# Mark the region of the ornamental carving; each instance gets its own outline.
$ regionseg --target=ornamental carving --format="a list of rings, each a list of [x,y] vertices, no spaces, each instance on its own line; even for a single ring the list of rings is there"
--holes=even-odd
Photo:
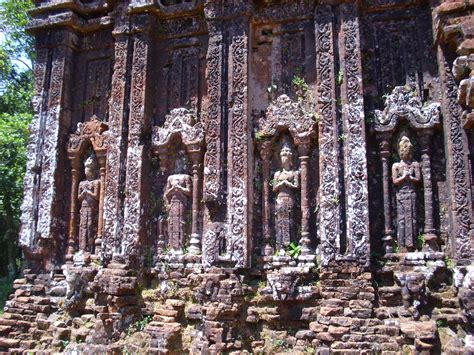
[[[169,247],[174,250],[182,250],[185,246],[185,240],[187,235],[186,226],[186,218],[189,211],[189,205],[192,195],[192,177],[186,173],[185,160],[185,155],[176,159],[174,173],[168,177],[164,195],[167,207],[167,227]]]
[[[80,250],[88,252],[93,251],[95,241],[97,234],[100,193],[100,180],[98,177],[98,165],[97,160],[92,153],[84,162],[85,179],[79,183],[78,199],[80,203],[79,216],[80,214],[79,229],[78,242]]]
[[[394,130],[400,119],[404,119],[408,121],[412,127],[416,129],[431,128],[440,123],[440,103],[431,103],[425,106],[424,105],[414,89],[408,86],[399,86],[394,88],[392,92],[387,97],[385,103],[385,108],[383,111],[375,110],[375,130],[378,132],[385,132]]]
[[[199,226],[199,212],[201,201],[203,142],[204,144],[204,131],[202,125],[195,112],[184,108],[178,108],[172,110],[166,117],[164,124],[153,128],[152,141],[153,149],[160,159],[160,170],[169,173],[163,193],[163,198],[165,202],[165,210],[160,212],[167,216],[159,216],[158,251],[162,252],[164,249],[162,243],[165,238],[168,242],[168,246],[172,251],[180,253],[187,249],[190,254],[201,254],[201,240]],[[190,230],[187,222],[191,210],[191,226]],[[167,225],[165,237],[163,225],[164,219]],[[191,168],[187,165],[188,161],[192,161]]]
[[[432,144],[432,137],[434,130],[440,123],[440,103],[432,103],[423,105],[421,99],[410,86],[400,86],[394,88],[391,94],[387,96],[384,111],[376,110],[374,128],[379,144],[379,154],[382,166],[382,173],[384,216],[384,237],[382,238],[385,253],[393,253],[393,234],[396,229],[398,245],[402,247],[402,251],[414,251],[417,247],[417,237],[422,234],[424,244],[423,249],[434,251],[439,249],[437,232],[434,226],[434,202],[431,166]],[[400,162],[393,162],[391,179],[396,191],[396,209],[397,221],[396,225],[392,225],[391,190],[389,180],[389,161],[392,154],[391,145],[396,136],[400,137],[397,141],[397,151],[400,157]],[[422,217],[417,215],[417,190],[416,186],[422,182],[424,199],[424,225],[421,229],[416,222]],[[413,161],[414,152],[412,139],[407,132],[400,132],[401,124],[405,124],[412,135],[419,138],[418,143],[422,162]]]
[[[83,153],[89,144],[91,145],[93,150],[97,152],[101,152],[106,150],[106,139],[107,135],[102,133],[108,130],[108,125],[102,121],[94,114],[89,121],[78,123],[76,132],[70,136],[68,144],[68,152],[70,156]]]
[[[280,152],[281,168],[275,172],[273,180],[273,191],[276,195],[275,227],[276,231],[276,250],[285,250],[294,238],[295,231],[294,214],[296,199],[295,193],[299,188],[300,183],[298,170],[293,170],[292,164],[293,156],[293,152],[289,142],[285,140],[282,145]]]
[[[265,115],[258,119],[255,136],[263,166],[262,222],[263,226],[264,242],[262,253],[267,256],[272,255],[274,250],[272,244],[280,251],[287,247],[294,238],[295,218],[294,211],[296,199],[295,190],[300,190],[301,202],[301,237],[299,241],[304,255],[310,253],[311,241],[309,237],[309,209],[308,186],[309,182],[308,167],[312,141],[316,134],[316,119],[315,115],[306,111],[301,101],[295,102],[286,95],[282,95],[269,105]],[[270,161],[276,146],[280,146],[280,153],[281,165],[275,173],[273,178],[270,182]],[[275,204],[275,241],[271,239],[270,202],[271,197],[269,187],[271,182],[274,195],[276,193]],[[290,135],[297,147],[300,165],[300,171],[292,169],[293,151],[290,142]]]
[[[153,128],[152,142],[155,152],[160,156],[161,162],[161,167],[166,170],[166,164],[168,161],[168,147],[173,143],[175,139],[179,139],[184,145],[189,152],[196,150],[200,150],[204,140],[204,131],[201,123],[194,112],[184,108],[178,108],[172,110],[166,117],[163,126],[157,126]]]
[[[257,135],[262,138],[274,138],[282,131],[287,130],[290,132],[297,145],[310,140],[315,134],[316,118],[314,114],[306,111],[301,103],[293,101],[286,95],[280,95],[275,101],[271,103],[266,112],[266,114],[259,119],[257,127],[258,128]]]
[[[474,1],[378,0],[345,1],[285,0],[33,0],[29,27],[35,46],[33,118],[31,128],[19,243],[25,263],[22,278],[15,281],[0,321],[0,353],[120,353],[133,352],[165,354],[310,353],[474,353],[472,320],[474,316],[473,241],[474,159]],[[0,235],[0,278],[14,272],[17,249],[8,224],[7,236]],[[0,202],[8,210],[9,190]]]
[[[71,260],[74,253],[79,250],[99,256],[102,241],[103,229],[103,213],[106,170],[106,157],[108,137],[108,124],[104,122],[94,115],[89,121],[78,123],[76,132],[70,135],[68,145],[68,155],[71,162],[71,199],[67,259]],[[83,168],[84,178],[81,182],[81,172]]]
[[[392,167],[392,179],[393,183],[396,187],[396,201],[398,242],[400,247],[409,251],[413,251],[416,245],[416,236],[418,235],[417,224],[417,199],[416,192],[417,186],[421,181],[421,173],[420,164],[413,160],[413,146],[410,140],[407,136],[402,136],[399,143],[399,150],[400,162],[394,163]]]

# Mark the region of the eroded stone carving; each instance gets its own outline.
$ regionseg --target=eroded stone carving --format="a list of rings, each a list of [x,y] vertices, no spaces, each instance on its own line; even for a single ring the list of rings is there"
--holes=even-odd
[[[392,179],[393,183],[397,188],[396,198],[397,204],[397,225],[398,241],[400,246],[412,251],[415,246],[415,238],[418,234],[417,225],[417,215],[416,211],[417,207],[416,187],[421,181],[421,172],[419,163],[412,160],[413,156],[413,146],[410,140],[407,136],[402,136],[399,143],[399,153],[401,161],[392,165]]]
[[[154,152],[160,157],[160,168],[164,171],[170,170],[171,163],[169,151],[174,144],[179,143],[183,145],[187,156],[182,155],[175,157],[175,172],[168,177],[164,195],[168,203],[168,232],[170,247],[176,250],[181,250],[184,246],[184,224],[186,223],[185,214],[188,199],[192,197],[192,212],[191,235],[189,243],[189,254],[201,254],[201,243],[199,231],[199,208],[201,201],[201,163],[203,154],[204,132],[201,122],[193,111],[181,107],[173,110],[166,117],[163,127],[154,127],[152,139]],[[184,166],[188,155],[192,163],[192,176],[184,173]]]
[[[167,221],[168,242],[171,249],[180,251],[185,247],[186,237],[186,218],[189,211],[189,201],[192,195],[192,177],[185,173],[185,157],[183,156],[176,159],[176,167],[174,173],[168,177],[166,188],[164,195],[166,199],[167,203],[168,220]]]
[[[295,231],[294,227],[295,191],[299,190],[299,172],[292,169],[293,152],[289,142],[286,138],[283,142],[280,153],[281,165],[281,169],[275,172],[273,182],[273,190],[276,194],[276,210],[275,215],[276,219],[275,224],[276,228],[276,247],[278,251],[286,248],[294,238]]]
[[[258,120],[256,134],[263,164],[263,189],[262,202],[263,208],[262,219],[264,235],[263,255],[272,255],[272,250],[270,238],[270,209],[269,202],[270,198],[268,184],[270,180],[270,161],[275,140],[282,134],[289,133],[298,149],[300,165],[300,173],[291,169],[291,161],[293,154],[286,137],[280,153],[282,166],[281,170],[275,173],[273,191],[277,193],[276,207],[277,211],[276,233],[277,237],[276,245],[278,249],[290,243],[294,216],[288,212],[294,208],[295,200],[293,189],[301,189],[301,239],[302,253],[307,255],[310,251],[308,187],[309,180],[308,173],[308,165],[312,141],[316,132],[316,117],[304,109],[302,102],[295,102],[286,95],[280,95],[268,108],[265,115]]]
[[[85,251],[92,252],[97,234],[100,192],[100,179],[97,178],[97,162],[95,156],[91,154],[85,161],[84,164],[85,175],[86,179],[80,182],[79,185],[78,199],[81,203],[80,210],[79,234],[78,237],[80,250]]]
[[[78,124],[77,131],[69,137],[68,153],[72,169],[70,218],[69,222],[68,259],[71,260],[79,245],[80,250],[99,255],[102,241],[103,227],[104,191],[106,173],[107,131],[109,126],[94,115],[89,121]],[[85,180],[80,181],[81,162],[89,147],[92,151],[84,161]],[[79,224],[77,218],[78,202],[80,203],[80,215]],[[79,240],[75,240],[78,232]]]
[[[421,99],[411,87],[407,86],[396,86],[387,98],[385,103],[385,107],[384,111],[375,110],[375,129],[379,132],[390,131],[394,130],[399,120],[404,119],[408,121],[416,129],[431,128],[440,122],[440,103],[432,103],[424,107]]]
[[[397,187],[397,233],[401,244],[412,251],[417,246],[413,238],[418,235],[416,208],[416,191],[413,184],[423,181],[424,205],[424,220],[423,235],[428,249],[434,251],[438,249],[436,232],[433,220],[433,195],[431,169],[431,139],[434,128],[440,123],[440,103],[434,103],[423,105],[420,98],[411,86],[400,86],[394,88],[391,94],[387,97],[384,112],[375,110],[375,121],[374,128],[378,138],[383,175],[384,220],[385,224],[383,241],[385,253],[393,252],[392,243],[392,236],[393,230],[391,222],[390,190],[388,181],[389,176],[390,143],[402,121],[407,123],[411,130],[415,131],[420,139],[421,163],[411,161],[413,154],[413,146],[409,138],[401,134],[400,147],[401,162],[392,165],[392,181]]]

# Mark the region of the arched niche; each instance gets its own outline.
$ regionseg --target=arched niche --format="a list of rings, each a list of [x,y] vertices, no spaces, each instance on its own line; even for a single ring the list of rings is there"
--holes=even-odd
[[[177,147],[181,146],[183,152],[192,164],[191,173],[191,189],[192,210],[191,237],[189,243],[189,253],[195,255],[201,254],[201,240],[199,232],[199,218],[202,172],[201,173],[204,139],[204,130],[201,122],[194,111],[183,108],[172,109],[166,117],[163,125],[154,127],[152,135],[153,153],[159,157],[160,170],[169,174],[165,189],[163,198],[167,198],[166,194],[170,194],[174,184],[181,185],[187,192],[188,178],[175,170],[178,162],[178,155],[174,152]],[[178,216],[167,216],[168,233],[173,220]],[[184,246],[185,241],[181,240],[179,243]],[[172,250],[175,252],[181,252],[181,250]],[[177,205],[179,201],[175,201]]]
[[[391,184],[394,184],[393,172],[389,165],[392,154],[395,139],[401,140],[400,136],[402,125],[409,131],[412,138],[417,137],[421,159],[421,169],[424,205],[424,222],[423,233],[427,248],[433,251],[438,249],[437,237],[433,219],[433,193],[431,173],[431,144],[434,129],[440,122],[440,103],[434,103],[424,105],[414,89],[409,86],[397,86],[387,97],[383,111],[376,110],[374,128],[379,144],[379,151],[382,167],[384,218],[384,234],[383,238],[384,252],[389,254],[393,252],[393,236],[395,232],[392,227]]]
[[[263,253],[266,256],[272,255],[274,249],[271,247],[270,214],[270,162],[279,138],[286,133],[291,137],[298,152],[300,168],[300,179],[301,183],[299,184],[301,200],[301,238],[299,242],[302,248],[302,255],[309,254],[311,241],[309,237],[309,220],[310,214],[308,184],[308,166],[310,158],[312,141],[316,134],[316,118],[313,114],[306,111],[300,101],[296,102],[292,100],[286,95],[281,95],[276,100],[271,103],[263,116],[258,121],[255,136],[263,167],[262,219],[264,244]]]
[[[106,170],[107,138],[108,125],[95,115],[88,120],[89,121],[78,123],[76,132],[70,135],[67,149],[69,158],[71,162],[71,198],[69,228],[67,256],[67,260],[71,260],[75,252],[78,251],[78,231],[80,220],[78,215],[79,201],[79,190],[81,175],[81,170],[87,150],[91,149],[96,157],[99,173],[100,186],[97,225],[97,235],[95,239],[94,246],[90,252],[98,256],[100,253],[103,231],[103,214],[105,183]]]

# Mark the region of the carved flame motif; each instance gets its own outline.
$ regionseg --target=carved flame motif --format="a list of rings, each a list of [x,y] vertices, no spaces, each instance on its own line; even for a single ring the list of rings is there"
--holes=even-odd
[[[417,96],[415,92],[404,86],[399,86],[394,88],[391,94],[387,97],[384,111],[375,110],[375,131],[390,131],[395,128],[399,119],[407,119],[414,128],[428,128],[440,123],[440,103],[432,103],[424,107],[419,96]]]
[[[75,133],[71,134],[69,139],[68,146],[68,153],[79,153],[85,148],[84,143],[89,140],[95,152],[101,151],[106,149],[106,145],[105,143],[106,137],[103,133],[108,130],[108,125],[97,117],[95,114],[90,120],[86,122],[82,122],[78,123],[77,128]]]
[[[258,120],[258,133],[263,137],[267,137],[269,138],[277,136],[279,132],[288,129],[297,143],[296,140],[312,136],[315,132],[316,121],[314,115],[305,111],[303,107],[299,102],[295,102],[286,95],[281,95],[269,106],[265,115]]]
[[[198,119],[193,111],[183,108],[178,108],[173,110],[166,117],[164,125],[161,127],[154,127],[153,132],[153,145],[158,148],[167,146],[174,138],[179,136],[183,144],[187,146],[194,144],[201,144],[204,140],[204,132],[202,124]]]

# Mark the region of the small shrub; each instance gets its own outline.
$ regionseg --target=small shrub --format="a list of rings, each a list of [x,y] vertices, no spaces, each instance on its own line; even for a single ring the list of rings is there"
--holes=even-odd
[[[293,242],[291,242],[288,247],[288,249],[287,251],[290,257],[291,256],[293,258],[299,258],[297,257],[301,254],[302,248],[302,247]]]

